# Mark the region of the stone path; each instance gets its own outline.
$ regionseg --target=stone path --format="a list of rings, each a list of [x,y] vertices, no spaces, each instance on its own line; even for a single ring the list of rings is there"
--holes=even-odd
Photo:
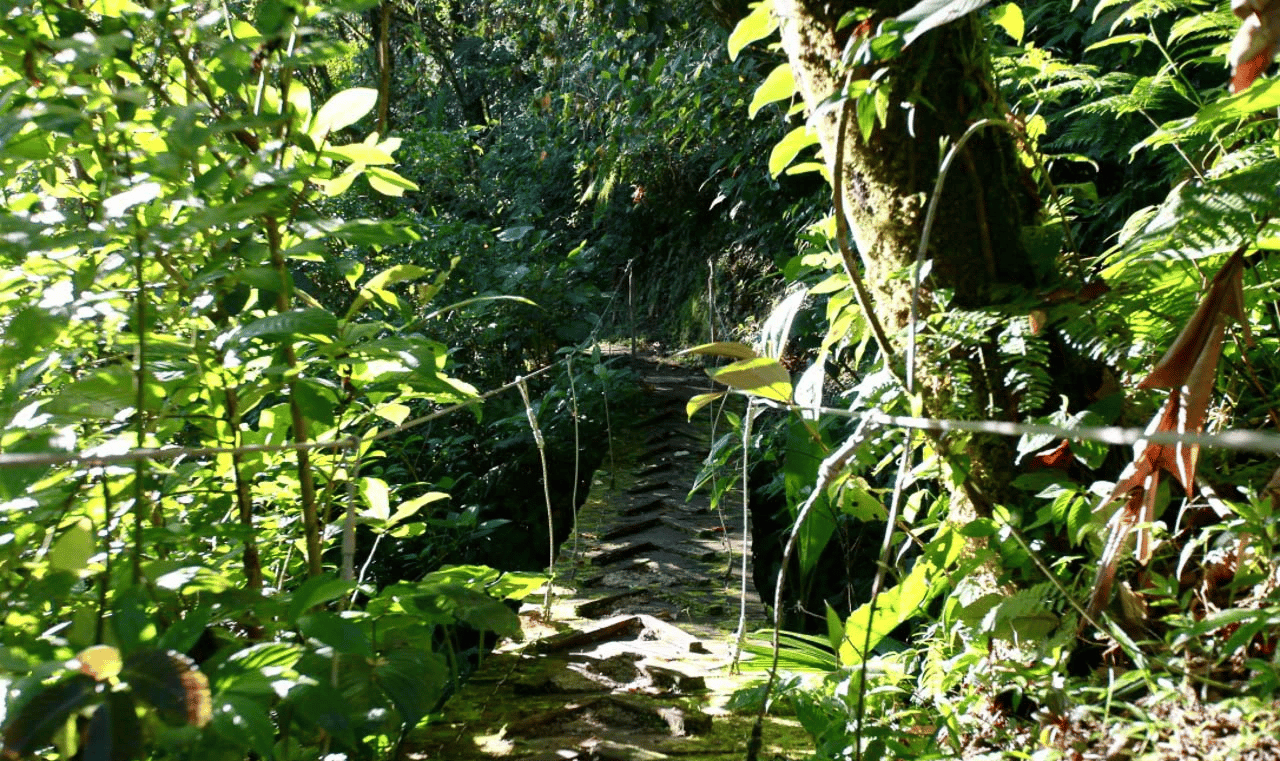
[[[727,501],[723,517],[711,508],[704,492],[685,501],[709,446],[709,416],[705,412],[691,424],[685,418],[685,404],[692,395],[710,390],[704,374],[673,365],[647,362],[641,366],[650,413],[614,440],[617,474],[602,468],[579,515],[576,559],[572,537],[562,546],[550,619],[545,617],[540,595],[520,611],[524,641],[502,642],[445,708],[446,720],[408,739],[406,758],[454,761],[501,758],[535,761],[660,761],[664,759],[742,759],[753,715],[736,714],[725,707],[732,693],[763,676],[731,674],[742,587],[743,540],[739,497]],[[766,627],[766,613],[753,586],[747,565],[746,631]],[[767,730],[765,738],[804,737],[798,728]]]

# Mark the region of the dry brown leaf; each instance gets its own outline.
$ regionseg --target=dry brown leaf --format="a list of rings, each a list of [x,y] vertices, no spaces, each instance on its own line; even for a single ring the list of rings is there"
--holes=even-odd
[[[1224,338],[1226,317],[1236,318],[1243,325],[1247,342],[1253,342],[1244,310],[1242,279],[1243,259],[1239,251],[1228,260],[1214,278],[1204,298],[1175,341],[1146,378],[1139,384],[1139,388],[1171,388],[1168,397],[1144,432],[1199,433],[1203,428]],[[1133,462],[1123,472],[1111,494],[1099,505],[1099,509],[1122,497],[1125,503],[1108,522],[1109,535],[1099,564],[1088,612],[1095,617],[1109,600],[1122,545],[1130,532],[1137,526],[1135,556],[1144,566],[1152,556],[1151,524],[1155,519],[1155,499],[1162,472],[1172,473],[1187,494],[1192,493],[1200,446],[1183,443],[1151,443],[1144,439],[1136,442]]]

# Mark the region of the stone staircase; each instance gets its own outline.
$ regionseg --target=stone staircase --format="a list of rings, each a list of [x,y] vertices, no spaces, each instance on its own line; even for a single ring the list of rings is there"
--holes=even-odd
[[[561,548],[549,616],[539,593],[520,612],[524,637],[501,643],[445,708],[445,719],[408,738],[404,758],[450,761],[503,758],[536,761],[660,761],[664,759],[741,759],[754,716],[727,708],[731,695],[764,675],[734,673],[735,637],[745,600],[745,631],[765,628],[769,620],[751,581],[749,547],[742,534],[741,504],[735,497],[723,515],[712,509],[705,493],[685,500],[710,444],[710,416],[704,411],[692,424],[686,420],[685,404],[692,395],[709,390],[705,374],[674,365],[648,361],[640,364],[650,412],[614,441],[617,472],[599,471],[578,518],[577,532]],[[766,736],[776,742],[791,735],[802,748],[809,740],[796,728],[774,720]],[[743,555],[748,557],[744,598]]]

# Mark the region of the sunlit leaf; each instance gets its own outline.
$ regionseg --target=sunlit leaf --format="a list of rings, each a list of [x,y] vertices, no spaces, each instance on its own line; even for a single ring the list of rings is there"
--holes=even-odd
[[[819,141],[816,131],[806,125],[802,125],[793,129],[776,144],[771,150],[768,162],[768,170],[771,176],[775,177],[789,166],[802,149],[815,144]]]
[[[750,359],[759,356],[755,350],[744,344],[736,342],[715,342],[700,345],[678,352],[676,356],[691,355],[705,355],[726,357],[736,359]]]
[[[96,645],[80,651],[76,656],[81,673],[87,674],[98,681],[107,681],[117,676],[123,667],[123,663],[119,649],[109,645]]]
[[[845,620],[844,636],[839,649],[840,663],[845,666],[853,666],[864,662],[865,648],[874,648],[896,627],[924,612],[925,605],[945,588],[946,573],[960,557],[965,545],[952,530],[944,529],[926,546],[924,555],[913,567],[910,573],[897,585],[882,592],[878,598],[874,618],[869,603],[861,606]]]
[[[417,184],[405,178],[392,170],[382,167],[372,166],[365,169],[365,175],[371,187],[376,191],[384,195],[395,197],[403,196],[405,191],[417,191],[419,188]]]
[[[747,45],[767,37],[778,28],[778,20],[773,13],[773,0],[763,0],[756,4],[751,13],[739,21],[732,32],[728,41],[728,49],[730,60],[735,60],[742,49]]]
[[[753,118],[764,106],[777,101],[791,98],[796,93],[796,86],[790,63],[783,63],[776,67],[756,90],[748,109],[749,117]]]
[[[95,553],[95,545],[92,529],[92,523],[87,519],[81,519],[68,527],[55,542],[49,552],[49,562],[54,569],[78,573],[86,567],[90,557]]]
[[[1016,3],[1010,2],[992,9],[989,14],[991,21],[1005,30],[1017,43],[1021,43],[1025,30],[1025,23],[1023,14],[1021,9]]]
[[[735,362],[725,367],[707,371],[709,376],[717,381],[738,390],[784,403],[790,402],[792,395],[792,386],[789,372],[776,360],[764,357]]]
[[[433,491],[401,503],[386,522],[387,527],[393,526],[402,521],[417,514],[422,508],[439,501],[450,499],[449,493]]]
[[[371,111],[377,102],[378,95],[377,90],[370,88],[352,88],[335,93],[320,109],[316,115],[309,133],[317,143],[326,139],[331,132],[342,129],[360,120]]]
[[[704,407],[725,396],[727,392],[715,392],[711,393],[701,394],[696,395],[690,399],[686,406],[686,411],[687,417],[691,419],[696,413]]]
[[[379,147],[357,143],[340,146],[330,146],[324,150],[323,155],[330,158],[367,165],[382,165],[395,163],[393,157]]]
[[[376,274],[362,286],[356,298],[346,313],[345,320],[351,320],[366,305],[375,299],[380,299],[386,302],[395,303],[395,295],[386,289],[398,283],[411,282],[432,274],[433,270],[416,265],[400,264],[388,268]]]
[[[383,480],[378,478],[364,477],[359,480],[359,491],[367,506],[366,510],[361,513],[362,516],[385,522],[390,516],[389,497],[390,491],[387,483]]]

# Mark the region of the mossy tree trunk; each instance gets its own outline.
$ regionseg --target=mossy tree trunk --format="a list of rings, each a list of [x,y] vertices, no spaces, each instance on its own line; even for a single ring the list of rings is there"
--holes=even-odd
[[[813,118],[828,167],[834,167],[842,123],[844,127],[842,201],[877,316],[890,336],[901,367],[911,300],[911,278],[901,276],[913,261],[946,145],[954,145],[971,123],[1003,113],[993,82],[980,20],[973,15],[924,34],[888,64],[888,76],[877,80],[891,95],[887,118],[865,139],[856,118],[841,119],[841,108],[830,106],[847,79],[869,79],[871,70],[849,72],[841,60],[855,26],[836,31],[841,15],[855,7],[853,3],[776,0],[782,39],[799,90]],[[1035,271],[1020,240],[1021,228],[1032,221],[1039,207],[1033,187],[1024,177],[1010,135],[998,127],[975,135],[957,157],[943,190],[927,253],[933,265],[919,302],[928,311],[939,288],[955,292],[949,305],[963,309],[982,309],[1035,287]],[[962,350],[922,355],[916,364],[917,386],[928,414],[944,418],[959,409],[980,410],[985,417],[1010,420],[1018,413],[1005,384],[993,333]],[[1013,442],[995,437],[972,437],[962,445],[972,464],[963,497],[980,514],[1004,499],[1013,466]],[[878,5],[871,27],[905,10],[911,3],[888,2]],[[950,380],[955,368],[973,380],[957,389]]]

